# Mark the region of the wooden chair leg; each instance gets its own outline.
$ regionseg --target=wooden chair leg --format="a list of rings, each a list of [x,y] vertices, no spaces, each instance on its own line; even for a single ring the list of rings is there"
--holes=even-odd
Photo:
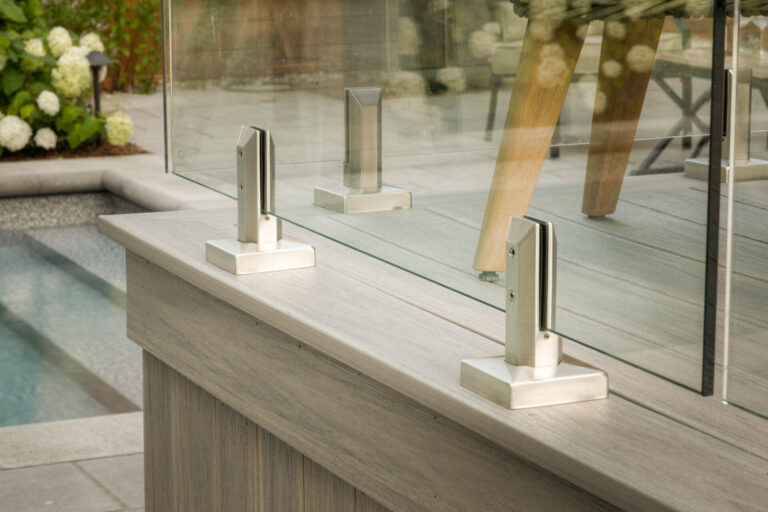
[[[656,54],[664,18],[622,21],[626,29],[626,35],[621,41],[604,36],[602,47],[595,105],[592,124],[582,208],[582,212],[593,218],[613,213],[616,208],[651,73],[652,56]]]
[[[551,38],[543,37],[540,25],[531,30],[534,22],[529,22],[526,32],[508,110],[474,261],[474,269],[484,271],[504,271],[506,235],[510,215],[523,215],[527,212],[578,58],[584,41],[576,35],[577,24],[570,22],[563,23],[551,33]]]

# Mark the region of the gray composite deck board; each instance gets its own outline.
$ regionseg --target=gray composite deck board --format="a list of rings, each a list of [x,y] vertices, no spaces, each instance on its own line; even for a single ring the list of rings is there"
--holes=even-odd
[[[710,419],[697,417],[685,401],[696,402],[696,394],[679,395],[668,389],[670,406],[678,399],[686,419],[655,412],[667,399],[645,405],[633,396],[629,401],[615,395],[604,401],[525,411],[504,411],[458,386],[458,365],[460,358],[501,353],[498,334],[503,331],[503,315],[489,308],[467,315],[467,322],[449,322],[438,312],[454,304],[473,309],[466,299],[450,294],[445,297],[432,285],[423,289],[425,298],[407,298],[398,291],[411,285],[412,277],[384,265],[376,268],[391,285],[389,290],[365,284],[356,273],[371,264],[369,259],[287,225],[286,232],[319,245],[318,267],[310,270],[235,277],[202,262],[203,240],[234,236],[233,210],[218,212],[184,212],[115,217],[101,221],[101,228],[139,254],[208,292],[381,383],[458,422],[482,436],[620,505],[663,502],[677,509],[721,509],[737,505],[732,499],[754,499],[765,494],[763,478],[744,478],[751,473],[764,474],[765,459],[740,446],[759,446],[761,440],[748,431],[761,426],[739,427],[743,417],[733,423],[734,432],[724,433],[685,425],[703,425]],[[620,370],[607,359],[599,359],[612,372],[623,375],[625,371],[642,383],[644,377],[632,374],[631,369]],[[599,482],[605,479],[623,490],[603,494]],[[585,351],[567,343],[568,352],[584,357]],[[195,347],[213,355],[213,346],[196,342]],[[709,478],[701,479],[692,468],[705,469]],[[651,397],[655,383],[639,393]],[[194,314],[180,309],[194,326]],[[428,297],[433,294],[440,299],[430,306]],[[348,479],[339,467],[329,467],[335,472]],[[191,348],[183,343],[181,354],[188,354]],[[718,420],[727,425],[731,420],[725,415]],[[190,371],[214,370],[189,366]],[[625,491],[635,495],[630,503]],[[367,306],[360,315],[359,303]]]

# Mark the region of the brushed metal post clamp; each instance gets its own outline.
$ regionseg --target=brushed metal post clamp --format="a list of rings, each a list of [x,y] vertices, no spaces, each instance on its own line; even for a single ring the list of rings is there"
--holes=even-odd
[[[562,337],[553,332],[555,309],[555,275],[556,245],[553,224],[528,217],[512,217],[509,224],[506,248],[506,347],[504,356],[463,360],[461,364],[461,385],[490,400],[510,409],[544,406],[607,398],[608,394],[608,378],[607,373],[562,354]]]
[[[237,168],[238,239],[211,240],[206,243],[206,261],[234,274],[244,274],[313,267],[315,263],[315,250],[313,246],[282,238],[281,220],[274,215],[274,143],[269,131],[249,126],[241,126],[236,148]]]
[[[343,175],[343,185],[317,187],[314,192],[314,205],[344,213],[384,211],[399,209],[407,209],[411,207],[411,192],[382,184],[382,118],[381,89],[373,87],[345,88],[345,157]]]

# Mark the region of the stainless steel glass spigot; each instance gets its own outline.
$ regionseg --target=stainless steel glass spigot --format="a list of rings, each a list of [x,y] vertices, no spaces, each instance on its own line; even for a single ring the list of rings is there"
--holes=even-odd
[[[722,147],[721,182],[727,182],[729,177],[730,149],[733,143],[733,159],[734,167],[731,173],[734,181],[745,181],[763,179],[768,179],[768,161],[750,157],[751,115],[752,83],[752,70],[748,68],[741,68],[737,75],[732,68],[726,71],[726,91],[725,98],[729,110],[733,104],[735,115],[728,115],[726,119],[726,128]],[[689,158],[684,163],[684,176],[700,179],[707,179],[709,174],[709,158]]]
[[[554,333],[556,245],[553,224],[528,217],[511,217],[508,229],[506,263],[507,284],[506,293],[506,341],[505,356],[463,360],[461,366],[461,385],[505,407],[513,409],[551,405],[606,398],[608,394],[608,378],[604,372],[562,354],[562,337]]]
[[[206,261],[235,274],[244,274],[311,267],[315,265],[315,250],[312,246],[282,238],[281,220],[274,215],[275,188],[274,183],[274,143],[269,131],[250,126],[242,126],[236,145],[238,217],[237,239],[212,240],[206,243]]]
[[[316,187],[314,194],[314,204],[326,208],[344,213],[382,211],[398,209],[406,209],[411,207],[411,194],[407,191],[382,184],[382,116],[381,89],[372,87],[345,88],[345,159],[343,167],[343,185]]]

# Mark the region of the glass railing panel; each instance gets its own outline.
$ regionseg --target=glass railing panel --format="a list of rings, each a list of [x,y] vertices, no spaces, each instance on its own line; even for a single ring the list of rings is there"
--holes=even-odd
[[[528,214],[554,223],[558,239],[557,332],[693,389],[701,390],[707,220],[707,184],[701,171],[684,173],[686,159],[708,157],[713,46],[712,2],[662,2],[632,10],[620,2],[550,2],[544,3],[341,0],[327,2],[246,0],[235,2],[173,2],[170,20],[172,85],[172,164],[174,172],[234,198],[236,192],[233,143],[241,125],[251,124],[271,130],[276,146],[276,206],[271,213],[499,309],[505,308],[503,255],[499,256],[499,238],[510,215]],[[341,213],[316,205],[316,189],[343,185],[345,161],[345,88],[372,87],[381,88],[381,164],[383,184],[412,193],[412,208],[362,213]]]
[[[732,160],[734,180],[730,189],[732,196],[732,213],[729,322],[726,360],[727,364],[726,394],[727,402],[768,417],[768,321],[765,314],[768,308],[768,48],[768,2],[761,2],[753,6],[743,1],[745,8],[739,23],[738,43],[739,47],[736,125],[743,135],[737,138],[737,145],[748,141],[749,145],[737,146]]]

